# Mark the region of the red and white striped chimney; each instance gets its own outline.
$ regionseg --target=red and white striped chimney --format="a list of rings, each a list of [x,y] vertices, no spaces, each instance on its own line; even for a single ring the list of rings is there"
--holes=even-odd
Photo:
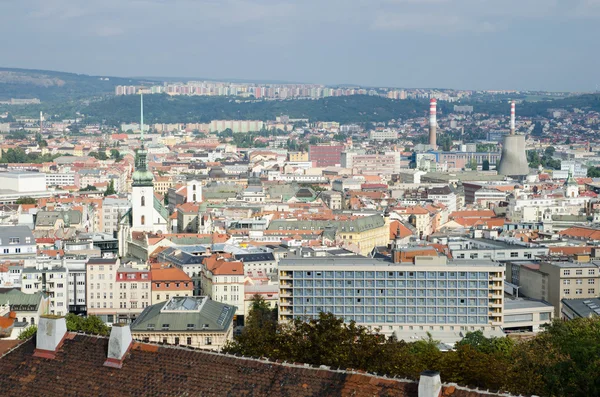
[[[434,97],[430,101],[430,107],[429,130],[429,143],[431,148],[435,150],[437,149],[437,139],[436,134],[437,124],[436,115],[437,101]]]
[[[515,129],[516,131],[515,123],[516,109],[515,111],[516,106],[515,101],[513,101],[511,102],[510,129],[510,135],[515,135]]]

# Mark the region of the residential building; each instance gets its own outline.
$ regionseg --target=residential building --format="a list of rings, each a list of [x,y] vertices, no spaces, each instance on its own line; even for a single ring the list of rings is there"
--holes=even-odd
[[[205,257],[203,261],[202,278],[202,293],[214,300],[225,304],[234,306],[236,309],[236,317],[243,321],[244,315],[244,300],[245,296],[244,289],[244,267],[243,262],[232,260],[231,256],[215,254],[209,257]]]
[[[15,289],[11,289],[0,293],[0,305],[10,305],[10,311],[16,312],[16,320],[29,325],[38,325],[40,316],[50,314],[49,305],[50,307],[49,297],[42,292],[30,293],[26,293]]]
[[[532,332],[536,333],[542,330],[544,325],[551,323],[554,317],[554,307],[550,304],[546,302],[521,298],[504,298],[504,324],[503,329],[505,333]]]
[[[102,232],[113,234],[118,231],[119,225],[119,221],[131,207],[131,202],[124,198],[118,198],[108,197],[103,200],[102,213],[103,211]]]
[[[233,318],[237,307],[215,301],[206,296],[192,297],[180,297],[171,297],[167,302],[158,303],[147,307],[131,325],[132,336],[136,339],[141,341],[185,346],[220,351],[225,344],[233,339]]]
[[[26,226],[0,226],[0,258],[3,260],[18,259],[35,258],[36,252],[36,243],[31,229]]]
[[[153,265],[151,272],[152,285],[151,288],[152,297],[151,302],[154,304],[166,301],[173,297],[184,296],[194,296],[194,285],[192,279],[184,271],[177,267],[163,267],[159,265]]]
[[[389,175],[396,174],[400,171],[401,165],[401,157],[400,152],[389,152],[373,154],[363,154],[356,152],[346,151],[341,153],[341,166],[344,168],[352,169],[354,174],[371,175]]]
[[[550,262],[542,261],[538,264],[513,264],[510,269],[513,281],[512,282],[518,285],[520,295],[548,302],[554,306],[556,318],[562,316],[563,310],[563,301],[573,299],[588,299],[597,298],[600,294],[600,262]],[[518,273],[517,278],[514,273]],[[518,282],[514,279],[518,278]]]
[[[394,140],[398,139],[398,131],[394,129],[389,128],[385,128],[383,129],[379,129],[371,130],[369,133],[369,139],[372,140],[379,141],[390,140]]]
[[[25,267],[22,272],[23,276],[21,291],[27,294],[35,294],[41,292],[49,297],[49,314],[64,316],[69,312],[68,279],[68,270],[64,267],[36,268],[38,267]]]
[[[448,246],[451,252],[453,258],[459,259],[472,260],[487,259],[497,261],[510,261],[538,259],[548,254],[549,250],[548,247],[525,243],[516,239],[499,239],[477,238],[455,238],[448,241]]]
[[[315,166],[318,167],[339,166],[341,163],[341,154],[344,149],[344,145],[309,145],[309,160],[312,161]]]
[[[277,262],[272,252],[259,252],[253,253],[247,253],[235,254],[233,257],[243,263],[244,274],[248,275],[249,274],[265,276],[270,275],[277,275]]]

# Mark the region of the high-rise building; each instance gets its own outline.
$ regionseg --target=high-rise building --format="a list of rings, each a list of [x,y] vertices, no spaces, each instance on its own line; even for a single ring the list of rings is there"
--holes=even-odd
[[[320,312],[332,313],[348,322],[352,321],[388,335],[394,334],[401,339],[430,332],[434,338],[452,342],[459,341],[466,332],[480,330],[487,334],[500,334],[503,323],[504,265],[489,260],[473,261],[447,261],[446,257],[415,257],[414,262],[408,264],[371,258],[349,257],[305,257],[297,256],[282,259],[279,264],[280,289],[279,318],[283,322],[298,318],[309,320],[318,317]],[[395,250],[394,257],[401,251]]]

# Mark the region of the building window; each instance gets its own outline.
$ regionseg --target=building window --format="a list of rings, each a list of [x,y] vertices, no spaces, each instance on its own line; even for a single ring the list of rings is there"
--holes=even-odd
[[[145,205],[145,196],[142,196],[141,199],[141,206],[144,207]]]
[[[187,337],[187,345],[191,345],[192,343],[192,339],[191,337]]]
[[[592,285],[595,284],[595,279],[588,279],[588,284]]]
[[[179,337],[175,337],[175,345],[179,345],[180,343],[180,339]]]
[[[563,283],[564,285],[568,285],[570,284],[570,280],[566,279],[564,281],[563,279]]]
[[[511,258],[515,258],[518,257],[518,252],[511,252],[510,255]]]
[[[589,269],[588,271],[588,275],[593,275],[595,274],[595,270],[593,269]]]
[[[576,295],[581,295],[582,293],[582,289],[576,289]]]
[[[583,282],[583,280],[581,279],[577,279],[576,282],[577,285],[581,285]]]
[[[581,270],[576,270],[576,275],[582,275],[583,273],[583,271]]]
[[[205,340],[205,344],[208,345],[212,345],[212,337],[206,337]]]
[[[570,289],[564,289],[563,292],[565,295],[569,295],[570,293]]]
[[[565,276],[569,276],[570,274],[570,270],[563,270],[563,275]]]
[[[145,225],[145,216],[143,215],[142,214],[141,219],[140,221],[141,225]]]
[[[593,294],[595,293],[595,289],[594,288],[590,288],[589,290],[588,288],[588,294]]]
[[[163,344],[167,344],[168,342],[167,343],[167,339],[165,336],[162,341]]]

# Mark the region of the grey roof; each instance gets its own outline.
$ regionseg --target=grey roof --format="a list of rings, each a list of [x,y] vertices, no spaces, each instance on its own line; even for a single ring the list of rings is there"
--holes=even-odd
[[[81,224],[82,220],[82,215],[80,211],[72,210],[66,211],[39,211],[36,216],[36,226],[54,226],[57,220],[61,218],[64,222],[67,215],[68,215],[70,219],[70,224]]]
[[[275,257],[274,257],[273,253],[245,253],[241,254],[236,254],[234,255],[236,260],[239,260],[245,263],[250,262],[273,261],[275,261]]]
[[[20,245],[25,244],[25,238],[30,236],[30,244],[35,246],[35,239],[33,235],[32,230],[27,226],[0,226],[0,242],[4,241],[4,242],[8,243],[8,239],[17,237],[21,239]]]
[[[362,232],[385,226],[384,218],[380,215],[370,215],[372,216],[359,217],[358,219],[341,221],[335,220],[294,221],[278,220],[272,221],[269,225],[268,230],[279,230],[280,226],[284,230],[320,230],[328,227],[335,228],[339,231],[344,232]]]
[[[236,309],[235,306],[228,305],[214,301],[207,297],[175,297],[168,301],[155,304],[147,307],[131,325],[132,332],[147,332],[153,329],[160,332],[167,331],[181,332],[198,331],[224,331],[230,327]]]
[[[15,289],[2,293],[0,293],[0,305],[10,304],[11,310],[22,311],[37,311],[41,300],[43,296],[41,292],[31,294],[27,294]],[[23,306],[30,306],[27,308],[23,308]],[[21,306],[21,308],[17,308],[16,306]]]
[[[553,310],[553,306],[546,302],[536,300],[521,298],[512,299],[508,298],[504,298],[504,311],[510,310],[514,310],[530,308],[530,309],[543,308],[549,309]]]
[[[562,303],[578,316],[581,317],[600,316],[600,298],[588,298],[586,299],[562,299]]]

